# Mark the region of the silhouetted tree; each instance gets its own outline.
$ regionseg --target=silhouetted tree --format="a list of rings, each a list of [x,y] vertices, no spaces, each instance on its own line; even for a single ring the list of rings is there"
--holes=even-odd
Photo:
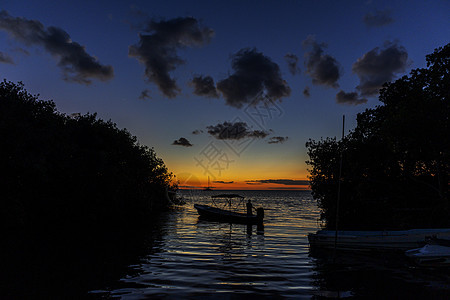
[[[336,203],[340,152],[343,151],[343,171],[341,179],[341,201],[339,219],[340,229],[376,229],[450,226],[449,174],[450,170],[449,156],[450,74],[450,43],[427,56],[427,68],[412,70],[409,77],[405,76],[392,83],[386,83],[380,93],[379,100],[384,104],[358,114],[356,127],[342,142],[329,138],[318,141],[310,140],[306,145],[308,149],[312,192],[321,209],[321,217],[327,228],[334,228],[336,213]]]
[[[161,159],[157,157],[153,149],[139,144],[136,138],[124,129],[118,129],[115,123],[98,119],[96,114],[91,114],[69,117],[57,112],[54,102],[41,100],[25,91],[22,83],[16,84],[5,80],[0,85],[0,179],[1,222],[3,228],[34,228],[38,227],[55,228],[88,228],[102,226],[113,226],[124,227],[144,221],[152,211],[157,211],[167,206],[166,190],[171,186],[172,177]]]

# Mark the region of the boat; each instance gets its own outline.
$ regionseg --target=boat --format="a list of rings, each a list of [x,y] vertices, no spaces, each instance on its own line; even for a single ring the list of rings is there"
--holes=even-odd
[[[208,175],[208,186],[207,187],[202,190],[204,191],[212,191],[212,188],[210,186],[210,178]]]
[[[403,251],[424,246],[429,238],[446,239],[450,239],[450,229],[446,228],[444,229],[418,229],[391,231],[338,231],[336,236],[336,231],[332,230],[319,230],[318,232],[309,234],[308,238],[311,248],[335,249],[344,250],[399,250]]]
[[[421,266],[432,266],[437,267],[446,266],[450,266],[450,240],[442,239],[432,239],[424,246],[420,248],[413,249],[405,251],[405,255],[412,259],[417,264]]]
[[[264,216],[264,208],[257,208],[257,215],[249,215],[245,213],[241,213],[237,211],[241,204],[244,205],[244,197],[236,194],[222,194],[218,195],[211,196],[213,206],[197,204],[193,205],[197,210],[201,219],[212,221],[232,223],[243,224],[262,224]],[[240,201],[237,203],[232,203],[236,198]],[[218,202],[215,200],[223,200],[225,201]]]

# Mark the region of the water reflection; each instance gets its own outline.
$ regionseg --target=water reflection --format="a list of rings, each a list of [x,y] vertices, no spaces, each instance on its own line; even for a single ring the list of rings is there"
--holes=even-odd
[[[132,267],[140,264],[143,257],[161,250],[156,243],[166,233],[162,230],[164,219],[154,218],[154,222],[148,224],[146,228],[125,231],[119,228],[112,228],[94,231],[72,232],[65,231],[41,232],[22,232],[12,237],[3,237],[3,243],[0,252],[1,269],[0,294],[0,299],[80,299],[88,297],[98,298],[109,294],[108,287],[117,286],[118,279],[129,276],[139,276],[141,269]]]
[[[402,252],[358,252],[338,251],[335,255],[330,251],[315,251],[312,255],[314,257],[312,270],[315,272],[311,284],[317,288],[313,294],[317,297],[352,297],[356,298],[393,299],[450,299],[450,276],[449,269],[429,268],[416,267]]]
[[[267,208],[264,227],[210,222],[199,220],[193,201],[189,202],[183,210],[173,212],[171,222],[166,222],[165,234],[160,241],[161,250],[145,260],[137,267],[140,271],[138,275],[122,278],[121,283],[127,287],[113,289],[110,295],[129,299],[154,298],[176,298],[181,295],[185,298],[236,298],[254,296],[261,298],[311,298],[310,269],[305,229],[315,225],[314,208],[309,205],[309,193],[280,193],[248,193],[244,196],[251,197],[252,201]],[[206,203],[210,200],[206,197],[196,197],[195,203]],[[288,202],[289,211],[283,209]],[[131,288],[137,284],[142,288]]]
[[[230,299],[254,297],[260,299],[286,298],[301,299],[352,298],[415,298],[420,297],[442,299],[449,296],[448,292],[449,272],[414,267],[403,256],[387,254],[341,253],[333,260],[331,254],[321,253],[310,254],[307,233],[317,231],[318,210],[309,193],[301,192],[244,192],[244,196],[267,209],[263,227],[202,221],[193,207],[194,203],[207,204],[208,196],[196,196],[183,208],[169,212],[155,229],[151,244],[144,255],[135,255],[125,276],[115,283],[103,287],[101,296],[135,299],[157,298],[182,299]]]

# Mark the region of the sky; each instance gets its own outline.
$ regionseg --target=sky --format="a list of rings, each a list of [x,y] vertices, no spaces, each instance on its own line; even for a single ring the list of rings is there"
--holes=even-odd
[[[29,92],[56,103],[58,111],[70,115],[96,112],[101,119],[114,121],[119,128],[127,128],[142,144],[153,148],[176,178],[182,188],[205,187],[208,183],[216,189],[307,189],[307,150],[304,144],[310,139],[341,136],[342,116],[346,116],[345,132],[355,127],[357,113],[381,104],[378,100],[378,91],[384,82],[394,80],[409,73],[411,69],[426,67],[425,56],[450,41],[450,1],[270,1],[266,0],[228,1],[44,1],[0,0],[0,78],[15,82],[22,81]]]

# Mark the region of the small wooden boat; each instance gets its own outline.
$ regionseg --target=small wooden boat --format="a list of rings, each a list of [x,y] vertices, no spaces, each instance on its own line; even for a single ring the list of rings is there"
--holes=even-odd
[[[244,197],[234,194],[222,194],[210,197],[212,198],[213,206],[197,204],[193,205],[197,210],[201,219],[220,222],[224,222],[242,224],[262,224],[264,216],[264,212],[263,208],[257,208],[257,215],[249,215],[245,213],[237,212],[237,208],[243,203]],[[226,203],[222,203],[222,208],[220,207],[221,205],[214,200],[219,198],[224,199]],[[235,198],[239,199],[239,203],[233,206],[233,199],[237,199]],[[229,209],[224,209],[227,207]]]
[[[336,249],[347,250],[406,250],[421,247],[425,245],[427,240],[431,238],[450,239],[450,229],[411,229],[413,230],[395,231],[338,231]],[[311,247],[334,249],[335,245],[335,238],[336,232],[332,230],[321,230],[316,233],[309,233],[308,238]]]

